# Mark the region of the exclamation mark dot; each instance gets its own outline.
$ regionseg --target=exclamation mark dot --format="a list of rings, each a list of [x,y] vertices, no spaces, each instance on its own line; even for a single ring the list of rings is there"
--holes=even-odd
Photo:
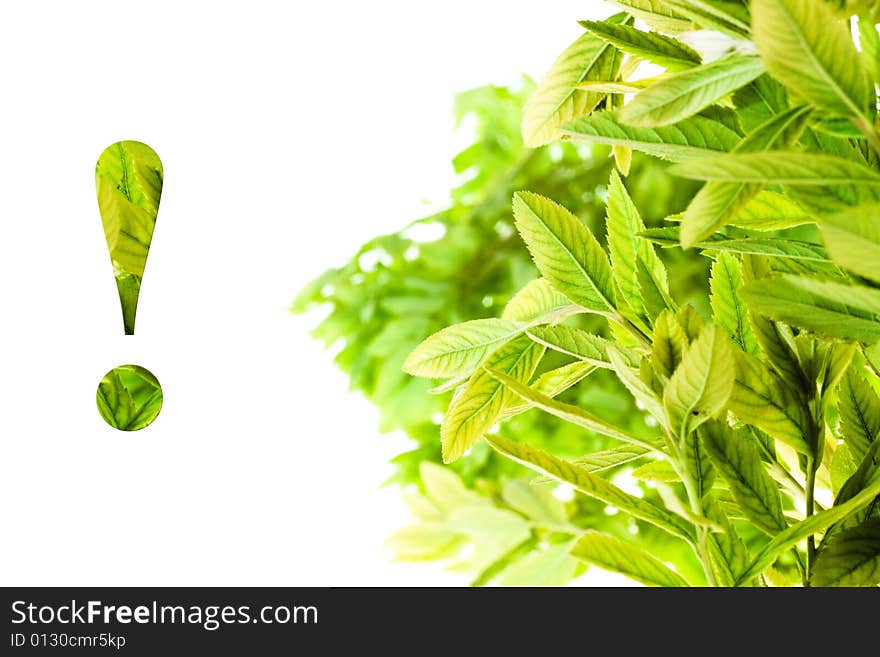
[[[122,141],[109,146],[99,157],[96,167],[96,183],[98,203],[120,300],[125,334],[134,335],[139,294],[157,216],[163,183],[163,169],[159,157],[148,145],[134,141]],[[125,431],[136,431],[149,425],[158,415],[162,407],[163,395],[158,379],[146,369],[137,365],[128,364],[115,367],[102,378],[96,396],[98,409],[103,419],[114,428]]]

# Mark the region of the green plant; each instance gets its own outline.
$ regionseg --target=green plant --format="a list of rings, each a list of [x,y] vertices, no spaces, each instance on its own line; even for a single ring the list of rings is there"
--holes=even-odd
[[[475,89],[456,96],[456,120],[473,125],[473,142],[452,161],[463,182],[451,193],[449,208],[414,222],[400,232],[371,239],[346,265],[326,271],[303,290],[294,304],[295,313],[322,306],[327,314],[313,334],[336,351],[335,363],[350,376],[351,386],[378,406],[382,431],[403,431],[415,442],[412,449],[396,457],[393,482],[400,484],[419,523],[396,533],[388,542],[398,559],[451,559],[454,568],[470,573],[475,583],[565,583],[582,570],[564,547],[574,535],[557,531],[564,516],[568,528],[588,524],[623,537],[635,528],[627,517],[606,514],[605,504],[583,497],[562,503],[546,491],[526,486],[530,472],[481,443],[453,465],[441,466],[437,418],[453,398],[451,390],[427,394],[433,384],[407,376],[400,368],[408,352],[426,337],[451,323],[488,317],[537,274],[526,249],[517,236],[510,213],[510,196],[524,186],[566,202],[590,228],[602,233],[610,147],[559,143],[527,150],[520,134],[522,108],[534,85],[527,80],[516,90],[496,86]],[[630,166],[629,187],[649,226],[684,208],[698,184],[672,180],[664,162],[635,153]],[[505,425],[509,437],[533,437],[534,443],[570,457],[612,446],[605,437],[536,411],[511,416]],[[650,429],[623,386],[607,372],[592,372],[591,385],[569,389],[559,397],[572,403],[603,406],[605,418],[647,435]],[[667,261],[676,294],[706,308],[709,300],[700,288],[707,266],[698,255],[670,252]],[[657,551],[678,549],[661,531],[643,531]],[[558,372],[577,379],[592,368],[577,363]],[[566,356],[547,354],[541,368],[556,370]],[[598,328],[597,318],[582,314],[576,318],[585,330]]]
[[[452,462],[485,441],[501,454],[638,520],[638,533],[623,537],[590,528],[591,517],[556,527],[574,557],[653,585],[877,585],[880,581],[880,343],[880,139],[876,128],[880,53],[876,3],[787,0],[617,0],[626,11],[602,22],[584,21],[585,33],[561,55],[529,100],[522,125],[526,144],[537,147],[557,140],[610,144],[623,175],[632,148],[673,162],[672,174],[705,182],[683,212],[671,215],[667,227],[647,228],[622,176],[611,171],[607,203],[607,249],[597,238],[602,231],[535,189],[512,196],[515,226],[541,274],[509,302],[500,316],[455,324],[429,337],[408,356],[403,369],[421,377],[445,379],[456,391],[439,428],[443,459]],[[572,458],[545,436],[508,434],[509,418],[533,408],[611,440],[618,446]],[[613,374],[648,415],[648,432],[602,416],[602,406],[560,399],[561,391],[585,388],[602,372]],[[710,307],[700,309],[678,297],[656,246],[663,252],[700,253],[712,265],[702,282]],[[679,549],[659,551],[649,527],[668,536]],[[628,477],[651,483],[650,487],[626,490],[619,485]],[[661,72],[639,78],[641,61],[654,63]],[[725,52],[711,60],[701,43]]]

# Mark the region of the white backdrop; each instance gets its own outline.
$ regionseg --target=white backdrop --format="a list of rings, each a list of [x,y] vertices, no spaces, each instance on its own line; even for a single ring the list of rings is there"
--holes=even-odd
[[[376,435],[376,413],[365,400],[348,394],[345,379],[307,334],[308,322],[286,312],[298,288],[324,268],[343,262],[360,243],[425,213],[424,198],[441,203],[452,180],[452,93],[489,82],[514,82],[522,71],[540,77],[560,50],[580,32],[576,19],[609,12],[599,1],[528,2],[455,0],[430,5],[408,2],[112,2],[32,1],[0,4],[0,58],[4,63],[0,166],[2,185],[0,376],[0,585],[230,585],[437,584],[461,582],[437,567],[390,564],[381,542],[407,518],[395,490],[378,488],[391,470],[385,461],[402,447],[400,438]],[[125,337],[95,199],[93,165],[102,148],[120,139],[144,140],[159,153],[165,168],[165,187],[141,296],[135,337]],[[112,366],[129,362],[150,368],[162,381],[166,406],[147,430],[125,435],[106,426],[96,412],[94,397],[98,380]]]

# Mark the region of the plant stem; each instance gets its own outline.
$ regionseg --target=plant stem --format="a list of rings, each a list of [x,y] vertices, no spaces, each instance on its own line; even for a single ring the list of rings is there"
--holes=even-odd
[[[813,515],[815,503],[814,497],[816,468],[815,459],[813,456],[809,456],[807,460],[806,487],[806,519]],[[815,558],[815,537],[811,534],[807,540],[807,557],[806,561],[804,586],[809,587]]]

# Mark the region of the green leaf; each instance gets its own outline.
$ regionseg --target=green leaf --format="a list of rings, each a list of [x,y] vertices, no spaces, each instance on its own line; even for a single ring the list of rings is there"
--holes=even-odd
[[[762,231],[775,231],[814,222],[816,220],[792,200],[780,193],[765,190],[760,192],[731,216],[727,222],[730,225],[751,230]]]
[[[481,573],[523,542],[528,540],[532,534],[530,524],[518,514],[502,509],[486,506],[468,506],[457,508],[451,512],[447,520],[447,527],[454,532],[466,535],[474,547],[474,551],[461,566],[473,571]]]
[[[870,520],[863,525],[841,531],[819,551],[815,563],[811,582],[813,586],[825,587],[834,586],[875,586],[880,584],[880,520]]]
[[[582,566],[570,553],[574,540],[561,543],[551,544],[530,552],[507,567],[502,573],[498,582],[500,586],[511,586],[515,587],[532,586],[564,586],[577,575]]]
[[[638,519],[645,521],[689,542],[694,541],[694,527],[684,519],[649,501],[633,496],[601,478],[584,469],[539,450],[495,435],[487,438],[492,447],[505,456],[540,473],[572,486],[583,493],[606,503]]]
[[[613,0],[615,4],[623,7],[631,14],[653,28],[662,32],[670,34],[677,34],[683,32],[688,32],[696,29],[694,23],[670,8],[664,0]]]
[[[684,329],[670,310],[659,315],[655,323],[652,344],[652,365],[662,376],[668,379],[681,363],[690,342]]]
[[[771,74],[786,85],[794,93],[819,108],[834,114],[860,116],[867,111],[870,86],[852,39],[848,24],[836,18],[825,2],[804,2],[800,0],[753,0],[751,4],[754,41]]]
[[[734,215],[762,190],[761,183],[730,183],[712,181],[703,186],[691,202],[682,217],[681,232],[682,245],[686,248],[704,239],[729,222]],[[737,153],[760,152],[768,149],[793,146],[804,129],[810,111],[804,107],[796,107],[776,115],[747,135],[733,152]]]
[[[774,563],[777,557],[801,541],[812,535],[823,531],[871,502],[880,492],[880,477],[875,477],[873,481],[857,494],[846,502],[815,514],[793,525],[776,535],[759,553],[755,558],[749,568],[739,579],[740,583],[747,581],[761,573]]]
[[[635,93],[649,85],[643,80],[636,81],[590,81],[577,84],[577,88],[598,93],[615,94]]]
[[[770,256],[823,263],[829,262],[826,251],[819,245],[803,241],[781,238],[757,237],[734,239],[722,238],[696,244],[695,246],[704,250]]]
[[[557,59],[530,98],[525,109],[522,124],[522,136],[527,147],[537,147],[551,142],[560,137],[559,128],[565,123],[573,119],[590,113],[606,95],[577,89],[576,84],[589,80],[603,81],[616,79],[622,58],[619,52],[605,41],[587,32],[570,45]],[[629,20],[625,14],[619,14],[607,20],[611,25]]]
[[[551,491],[544,488],[533,486],[523,479],[514,479],[504,482],[502,489],[502,498],[511,508],[543,526],[554,528],[564,527],[568,521],[565,505],[554,497]]]
[[[668,126],[693,116],[764,73],[764,64],[759,57],[733,55],[716,60],[711,63],[667,76],[638,93],[620,112],[620,121],[625,124],[638,127],[649,127]]]
[[[812,454],[812,449],[806,438],[810,435],[808,417],[791,389],[775,373],[769,370],[758,359],[743,352],[737,352],[736,379],[728,404],[729,409],[742,421],[763,431],[772,437],[785,443],[804,454]]]
[[[614,280],[620,293],[619,298],[623,299],[628,307],[640,317],[647,317],[651,315],[646,306],[639,279],[639,263],[643,264],[654,283],[651,287],[656,287],[661,297],[668,298],[669,294],[667,277],[665,268],[650,244],[637,236],[646,229],[637,209],[616,171],[612,171],[610,180],[607,207],[607,237]]]
[[[482,504],[490,504],[489,500],[475,493],[467,488],[458,475],[449,469],[428,461],[424,461],[419,464],[419,477],[431,502],[444,513],[450,512],[456,508],[463,506],[470,506]]]
[[[559,402],[526,385],[501,371],[489,368],[487,363],[487,372],[494,377],[508,390],[541,409],[550,414],[599,434],[608,436],[647,449],[657,449],[655,445],[605,421],[574,405]]]
[[[623,444],[608,449],[590,453],[569,462],[592,473],[605,472],[638,460],[649,454],[651,450],[631,444]],[[535,485],[553,482],[552,478],[541,475],[535,478],[531,483]]]
[[[609,343],[606,339],[593,335],[582,329],[560,325],[558,326],[539,326],[528,330],[527,335],[537,342],[551,349],[574,357],[597,367],[611,368],[607,350]]]
[[[639,459],[650,453],[648,449],[630,444],[623,444],[609,449],[596,452],[574,459],[572,463],[590,472],[601,472],[612,469]]]
[[[724,330],[743,351],[756,355],[760,352],[750,324],[747,310],[739,298],[739,290],[743,283],[742,265],[736,257],[727,253],[720,253],[712,264],[710,278],[710,301],[713,312],[714,322]]]
[[[862,491],[880,476],[880,458],[880,437],[871,444],[853,473],[842,485],[835,498],[835,505],[839,505],[848,501]],[[860,525],[869,519],[879,507],[880,496],[864,507],[845,519],[838,522],[828,530],[823,538],[823,544],[832,536],[841,530]]]
[[[403,368],[407,373],[417,376],[436,378],[456,377],[472,372],[493,351],[523,331],[525,323],[493,318],[468,321],[445,328],[429,337],[411,352],[404,363]]]
[[[856,472],[859,464],[854,458],[850,449],[847,444],[838,444],[834,451],[829,469],[832,486],[832,492],[837,495],[846,481]]]
[[[133,334],[141,278],[143,276],[158,212],[163,183],[163,168],[157,154],[147,145],[134,141],[122,141],[112,145],[102,152],[97,162],[95,174],[98,203],[106,240],[117,281],[126,334]]]
[[[760,279],[747,284],[740,291],[741,296],[751,309],[772,319],[828,336],[870,343],[880,340],[880,324],[864,306],[874,297],[869,291],[861,292],[857,287],[843,286],[801,277],[784,277]],[[838,299],[834,293],[846,291],[849,287],[848,298]]]
[[[866,380],[860,366],[854,362],[847,370],[841,381],[838,391],[838,407],[840,418],[840,432],[853,458],[857,464],[864,458],[868,450],[880,434],[880,398]]]
[[[750,309],[749,316],[757,341],[768,362],[781,377],[785,381],[796,389],[801,389],[806,385],[794,347],[794,339],[789,326],[772,321]],[[743,256],[743,279],[746,284],[767,276],[770,272],[766,259],[753,256]]]
[[[617,172],[612,170],[609,186],[607,206],[607,238],[614,280],[622,298],[637,314],[644,310],[636,268],[640,248],[644,243],[637,236],[645,227],[634,204],[628,194]]]
[[[880,33],[874,20],[866,16],[860,16],[858,20],[859,36],[863,60],[866,69],[875,83],[880,83]]]
[[[819,224],[823,238],[834,262],[840,266],[876,282],[880,282],[880,204],[868,204],[855,207],[836,214],[823,216]]]
[[[674,125],[650,128],[625,125],[620,122],[617,111],[603,111],[566,123],[562,128],[562,138],[613,145],[625,146],[673,162],[681,162],[732,150],[740,140],[740,135],[720,122],[700,116],[691,117]]]
[[[707,326],[690,346],[669,381],[664,393],[664,403],[670,413],[682,420],[686,418],[688,427],[692,429],[719,413],[724,407],[733,390],[735,369],[733,351],[726,335],[719,327]]]
[[[663,0],[663,2],[683,15],[689,17],[704,28],[715,30],[739,38],[749,35],[749,16],[748,11],[739,0]]]
[[[653,324],[661,313],[667,310],[676,310],[677,306],[669,293],[668,284],[668,275],[662,263],[653,251],[653,246],[646,244],[644,248],[650,248],[653,255],[651,259],[660,265],[656,270],[651,270],[642,258],[638,259],[636,265],[637,280],[641,291],[644,308],[650,323]]]
[[[386,547],[392,551],[395,560],[402,561],[426,561],[443,559],[455,556],[461,548],[463,536],[440,525],[421,524],[402,528],[390,536],[385,543]]]
[[[626,53],[652,62],[658,65],[672,69],[690,68],[701,63],[701,59],[699,54],[684,44],[670,37],[654,32],[645,32],[629,25],[618,25],[594,21],[579,21],[582,26],[597,37]]]
[[[546,372],[539,376],[531,386],[535,390],[551,398],[556,396],[567,390],[594,372],[596,367],[589,363],[578,361]],[[528,402],[506,406],[501,419],[505,419],[526,411],[532,408],[532,404]]]
[[[571,302],[563,295],[555,290],[549,282],[542,278],[538,278],[529,282],[512,297],[505,307],[501,316],[502,320],[511,321],[530,322],[544,316],[565,311],[571,306]]]
[[[701,429],[700,438],[713,463],[726,481],[740,508],[751,522],[761,530],[773,536],[787,527],[787,523],[783,514],[778,485],[769,475],[764,468],[759,451],[744,431],[734,431],[721,422],[709,422]]]
[[[680,475],[668,461],[651,461],[633,470],[631,474],[635,478],[647,481],[670,483],[682,481]]]
[[[692,482],[695,496],[701,503],[711,496],[711,492],[715,479],[715,469],[712,462],[699,437],[698,431],[692,431],[683,435],[679,443],[681,447],[680,456],[689,480]]]
[[[615,308],[611,269],[607,257],[592,233],[569,211],[547,198],[528,192],[519,192],[514,195],[513,207],[516,226],[542,275],[559,291],[573,302],[596,312],[612,312]]]
[[[691,246],[702,250],[767,256],[812,261],[824,264],[831,264],[827,253],[821,245],[798,240],[772,237],[754,237],[732,238],[717,234],[705,241],[696,243]],[[679,247],[680,232],[677,227],[664,227],[644,230],[640,236],[663,247]]]
[[[721,586],[734,586],[748,567],[750,560],[750,553],[735,528],[713,495],[709,494],[703,498],[703,511],[705,518],[720,527],[720,531],[710,531],[706,537],[706,543],[708,560],[717,584]],[[744,585],[748,585],[750,579],[742,580]]]
[[[518,398],[483,368],[474,373],[464,388],[453,400],[444,416],[440,430],[443,462],[450,463],[458,459],[501,418],[503,411]],[[486,361],[485,366],[504,373],[513,381],[524,382],[530,379],[546,348],[533,342],[525,336],[519,336],[493,353]]]
[[[647,585],[654,586],[685,587],[689,584],[680,576],[643,549],[614,537],[594,531],[587,531],[578,540],[571,552],[576,558],[609,571],[619,573]]]
[[[758,183],[812,186],[841,185],[846,184],[880,186],[880,173],[852,160],[836,156],[790,151],[766,151],[768,152],[715,155],[677,164],[670,168],[670,173],[683,177],[703,180],[748,183]]]

